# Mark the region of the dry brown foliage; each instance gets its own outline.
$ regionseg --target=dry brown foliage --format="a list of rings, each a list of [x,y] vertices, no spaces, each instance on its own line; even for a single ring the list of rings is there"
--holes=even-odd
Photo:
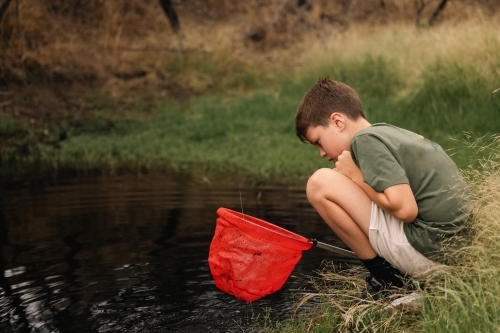
[[[180,19],[181,31],[179,36],[175,35],[157,0],[106,1],[102,0],[14,0],[0,22],[0,81],[6,84],[14,82],[25,83],[40,75],[55,80],[81,80],[103,78],[127,79],[149,75],[155,75],[167,81],[172,75],[168,64],[178,53],[211,52],[217,49],[229,49],[237,54],[260,53],[278,48],[287,48],[304,40],[323,36],[335,31],[344,30],[357,23],[372,25],[416,21],[419,8],[423,8],[419,19],[425,21],[441,1],[407,0],[368,0],[364,1],[342,0],[334,1],[320,0],[228,1],[202,0],[172,1]],[[495,14],[500,6],[495,0],[460,1],[450,0],[438,19],[459,22],[466,19],[483,19]]]

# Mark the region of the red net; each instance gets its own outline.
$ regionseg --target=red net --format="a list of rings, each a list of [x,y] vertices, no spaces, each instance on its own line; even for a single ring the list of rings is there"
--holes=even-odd
[[[241,213],[224,208],[219,208],[217,212],[219,216],[214,236],[210,248],[208,261],[212,275],[218,288],[244,301],[251,302],[280,289],[287,279],[302,256],[302,251],[310,249],[314,244],[306,238],[267,222]]]

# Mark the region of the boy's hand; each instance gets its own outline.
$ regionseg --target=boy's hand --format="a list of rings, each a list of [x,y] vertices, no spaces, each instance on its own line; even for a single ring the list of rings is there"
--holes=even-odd
[[[361,170],[357,167],[352,158],[350,151],[343,151],[341,155],[338,156],[337,162],[335,162],[335,169],[347,177],[356,182],[355,179],[362,179],[362,175]]]

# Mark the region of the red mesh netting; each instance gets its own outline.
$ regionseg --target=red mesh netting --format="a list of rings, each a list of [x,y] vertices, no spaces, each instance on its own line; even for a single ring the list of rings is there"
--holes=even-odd
[[[216,211],[219,216],[214,236],[210,248],[208,261],[212,275],[218,288],[247,302],[252,302],[281,288],[302,256],[302,251],[310,249],[314,244],[308,239],[262,220],[234,211],[224,208],[220,208]]]

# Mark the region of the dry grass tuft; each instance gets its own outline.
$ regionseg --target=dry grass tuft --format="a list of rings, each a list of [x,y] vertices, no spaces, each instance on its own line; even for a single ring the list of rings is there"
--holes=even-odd
[[[457,262],[439,283],[434,284],[423,312],[425,327],[433,327],[436,332],[446,328],[448,332],[486,331],[496,331],[500,324],[500,282],[498,278],[500,274],[500,198],[500,134],[494,134],[473,139],[471,135],[467,137],[466,144],[477,152],[479,156],[487,156],[479,159],[478,167],[466,169],[465,173],[473,195],[472,218],[469,225],[470,237],[469,245],[456,252]]]
[[[336,328],[339,332],[356,331],[368,331],[379,332],[394,331],[394,328],[399,327],[401,331],[405,331],[400,325],[403,319],[403,314],[411,314],[419,311],[418,302],[409,303],[398,307],[387,306],[393,301],[412,294],[412,291],[405,291],[395,292],[382,301],[370,300],[359,300],[359,295],[366,286],[365,277],[369,274],[366,270],[360,266],[341,270],[332,263],[326,265],[319,273],[319,278],[312,279],[315,287],[319,292],[316,294],[307,295],[297,304],[297,308],[303,305],[313,297],[323,297],[322,305],[331,309],[340,316],[337,321]]]
[[[334,61],[343,62],[361,60],[369,54],[371,57],[387,59],[393,68],[404,71],[405,82],[409,87],[420,81],[423,69],[428,68],[438,61],[454,63],[455,62],[474,64],[475,71],[487,77],[492,76],[500,77],[500,67],[498,61],[498,54],[500,50],[500,31],[498,23],[490,22],[479,23],[471,21],[467,21],[460,25],[445,23],[431,29],[423,30],[407,25],[393,25],[389,28],[385,27],[373,27],[364,25],[340,34],[334,34],[322,41],[315,41],[303,55],[300,62],[312,65],[307,67],[308,72],[317,65],[318,70],[324,70],[326,64],[330,64]]]
[[[466,144],[473,149],[476,153],[486,157],[479,159],[478,167],[468,169],[465,173],[471,188],[474,198],[472,210],[473,220],[470,227],[473,238],[471,247],[466,249],[464,256],[466,266],[488,267],[494,264],[500,272],[500,256],[497,255],[500,251],[500,166],[500,134],[493,134],[474,139],[468,134]]]

